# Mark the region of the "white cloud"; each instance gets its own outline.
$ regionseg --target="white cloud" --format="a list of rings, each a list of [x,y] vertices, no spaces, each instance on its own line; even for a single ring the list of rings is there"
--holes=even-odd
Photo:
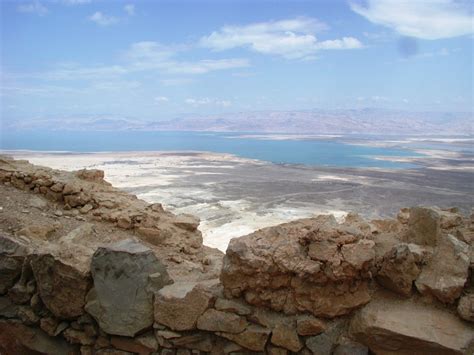
[[[130,16],[134,16],[135,14],[135,6],[132,4],[128,4],[124,6],[124,9],[126,13]]]
[[[176,47],[164,46],[156,42],[147,41],[145,42],[139,42],[132,44],[128,51],[125,53],[125,57],[130,61],[131,68],[134,70],[159,70],[174,74],[202,74],[213,71],[230,69],[248,67],[249,63],[247,59],[240,58],[220,59],[214,60],[208,59],[200,60],[193,62],[179,61],[173,58],[179,51],[184,49],[181,47]]]
[[[265,54],[279,55],[288,59],[303,59],[309,57],[314,57],[314,53],[319,50],[334,49],[346,49],[361,48],[362,45],[358,39],[351,37],[345,37],[341,39],[322,41],[318,40],[315,33],[327,29],[325,24],[314,19],[304,17],[299,18],[276,21],[257,23],[244,26],[224,26],[218,31],[214,31],[208,36],[202,37],[199,42],[201,46],[210,48],[216,51],[221,51],[234,48],[241,47],[249,48],[254,51]]]
[[[117,18],[113,16],[106,15],[99,11],[96,12],[87,18],[91,21],[92,21],[101,26],[107,26],[115,24],[119,21],[118,20]]]
[[[61,2],[67,5],[80,5],[89,3],[93,0],[58,0]]]
[[[169,102],[169,98],[168,98],[164,96],[158,96],[154,98],[154,101],[159,103],[162,102]]]
[[[351,2],[351,6],[352,10],[368,19],[371,22],[391,28],[402,35],[431,40],[454,37],[470,34],[474,32],[474,22],[472,12],[472,2],[468,1],[440,0],[412,0],[408,1],[392,0],[367,0],[366,6]]]
[[[36,2],[22,4],[17,7],[18,12],[29,13],[33,13],[42,16],[46,15],[49,11],[47,8],[38,1],[34,1]]]
[[[194,106],[213,105],[213,106],[228,107],[232,105],[231,101],[227,100],[220,100],[212,98],[204,97],[206,98],[187,98],[185,101],[186,104]]]

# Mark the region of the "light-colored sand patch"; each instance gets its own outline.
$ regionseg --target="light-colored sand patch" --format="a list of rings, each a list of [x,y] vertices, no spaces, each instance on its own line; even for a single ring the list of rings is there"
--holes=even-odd
[[[314,179],[311,180],[314,181],[349,181],[349,179],[345,177],[334,175],[319,175]]]

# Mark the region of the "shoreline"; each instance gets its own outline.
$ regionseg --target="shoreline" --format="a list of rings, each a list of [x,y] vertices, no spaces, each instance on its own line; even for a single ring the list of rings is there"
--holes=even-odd
[[[466,211],[472,208],[472,171],[456,170],[456,166],[447,164],[444,170],[435,170],[426,166],[414,169],[348,168],[285,164],[278,164],[240,157],[226,153],[187,151],[166,151],[87,153],[22,151],[1,151],[16,158],[29,160],[31,163],[64,170],[78,170],[84,168],[104,169],[107,180],[115,186],[135,195],[150,203],[159,202],[175,213],[188,213],[198,216],[201,220],[200,230],[203,234],[204,244],[225,251],[230,238],[248,234],[261,228],[315,215],[331,213],[340,218],[351,211],[369,218],[380,218],[396,214],[399,208],[409,205],[438,205],[443,208],[457,205]]]

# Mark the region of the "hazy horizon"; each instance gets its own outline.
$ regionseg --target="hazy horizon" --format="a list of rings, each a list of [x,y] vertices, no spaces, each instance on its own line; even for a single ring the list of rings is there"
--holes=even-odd
[[[208,115],[260,111],[298,111],[316,109],[324,110],[374,108],[415,112],[472,112],[473,102],[472,72],[473,30],[473,10],[468,1],[435,0],[429,1],[265,1],[261,2],[237,1],[158,1],[27,0],[1,2],[2,56],[1,115],[3,121],[48,117],[93,116],[102,115],[158,120],[188,115]]]

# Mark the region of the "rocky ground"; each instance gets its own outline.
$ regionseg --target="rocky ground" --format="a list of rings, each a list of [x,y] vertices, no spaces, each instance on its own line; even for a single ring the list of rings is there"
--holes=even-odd
[[[455,208],[414,207],[402,209],[395,218],[367,221],[357,214],[349,214],[339,222],[331,215],[322,215],[263,229],[231,241],[225,255],[203,245],[197,219],[188,215],[173,215],[157,203],[148,203],[111,186],[100,169],[68,172],[43,168],[4,157],[0,161],[0,190],[2,194],[0,213],[0,353],[5,354],[219,354],[409,354],[472,354],[474,350],[474,215],[467,216]]]
[[[85,154],[16,152],[14,156],[27,159],[36,164],[67,170],[76,170],[85,168],[105,170],[106,179],[115,186],[134,194],[150,203],[159,202],[172,212],[193,214],[201,219],[200,229],[203,234],[204,244],[225,251],[231,238],[248,234],[260,228],[324,213],[330,213],[341,219],[348,212],[358,213],[367,218],[379,218],[393,216],[402,207],[420,205],[434,205],[444,208],[456,206],[467,214],[473,205],[474,182],[470,158],[460,154],[445,153],[413,158],[409,161],[420,165],[418,169],[365,169],[331,168],[274,164],[241,158],[227,154],[184,152],[134,152]]]

